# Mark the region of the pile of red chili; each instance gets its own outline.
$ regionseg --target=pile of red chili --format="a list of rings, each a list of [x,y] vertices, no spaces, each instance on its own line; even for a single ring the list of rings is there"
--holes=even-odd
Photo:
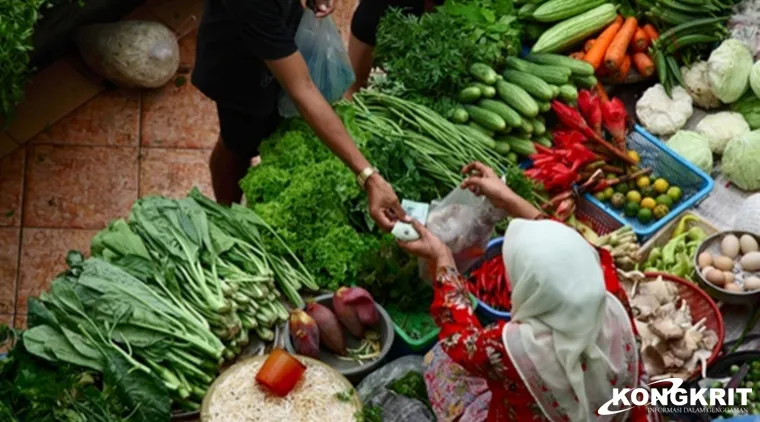
[[[498,310],[507,311],[511,310],[511,287],[501,255],[498,255],[483,262],[482,265],[470,272],[470,276],[468,286],[468,290],[481,301]]]

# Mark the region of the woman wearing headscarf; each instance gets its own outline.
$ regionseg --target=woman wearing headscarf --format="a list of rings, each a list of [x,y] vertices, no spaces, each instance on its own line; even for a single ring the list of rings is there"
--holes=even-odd
[[[421,236],[419,240],[399,244],[408,252],[435,263],[437,274],[431,311],[441,331],[439,345],[433,352],[435,362],[429,365],[426,377],[431,403],[439,420],[446,421],[588,421],[647,420],[647,408],[637,408],[611,416],[598,415],[597,410],[612,397],[613,388],[634,388],[647,381],[639,358],[636,334],[625,295],[617,280],[611,256],[599,252],[572,229],[560,223],[543,218],[541,213],[510,190],[490,169],[479,163],[473,163],[464,168],[465,173],[474,172],[461,186],[487,196],[494,205],[507,211],[513,218],[504,236],[503,259],[512,288],[512,320],[483,327],[475,316],[463,278],[458,272],[450,250],[434,235],[417,222],[412,223]]]

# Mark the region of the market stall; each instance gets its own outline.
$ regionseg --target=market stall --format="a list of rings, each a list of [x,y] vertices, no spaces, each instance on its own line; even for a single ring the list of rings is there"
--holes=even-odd
[[[463,165],[477,160],[498,172],[509,188],[549,217],[575,228],[593,245],[610,253],[625,284],[641,335],[643,361],[651,376],[697,382],[710,377],[716,389],[725,375],[746,364],[743,386],[760,382],[760,334],[760,193],[760,141],[760,3],[750,0],[639,0],[450,1],[417,19],[393,9],[380,22],[376,52],[377,66],[368,88],[334,107],[362,152],[393,187],[407,212],[423,223],[451,249],[482,322],[509,321],[511,285],[500,251],[508,216],[484,198],[458,188]],[[67,270],[52,282],[50,290],[29,301],[28,330],[1,332],[14,346],[0,364],[0,416],[22,421],[70,421],[267,420],[413,420],[434,420],[425,389],[421,358],[438,340],[439,330],[428,311],[433,294],[429,264],[404,253],[395,242],[416,239],[414,229],[400,225],[391,233],[382,233],[367,212],[367,201],[350,172],[322,143],[303,120],[288,119],[260,148],[265,159],[240,181],[248,206],[222,207],[195,189],[184,198],[142,197],[133,205],[129,218],[116,220],[92,239],[89,255],[71,251]],[[749,410],[760,414],[760,404],[753,399]]]

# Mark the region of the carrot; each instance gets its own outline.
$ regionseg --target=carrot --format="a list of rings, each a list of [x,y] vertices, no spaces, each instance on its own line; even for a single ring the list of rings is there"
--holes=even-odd
[[[590,39],[585,42],[583,51],[587,53],[588,52],[590,51],[592,47],[596,40],[592,38],[593,39]]]
[[[624,81],[627,77],[630,71],[632,61],[630,55],[625,54],[622,61],[620,66],[615,74],[615,79],[618,83]]]
[[[579,51],[577,52],[576,52],[569,54],[569,57],[573,58],[577,60],[582,60],[585,54],[583,51]]]
[[[631,43],[631,47],[634,52],[646,52],[650,44],[650,40],[646,33],[642,28],[638,28],[635,32]]]
[[[652,76],[655,70],[655,65],[653,61],[646,53],[642,52],[635,52],[632,57],[633,64],[635,68],[640,75],[644,77],[648,77]]]
[[[594,87],[594,91],[599,97],[602,101],[603,103],[609,101],[609,98],[606,92],[602,83],[598,82]]]
[[[586,53],[584,60],[592,65],[596,69],[600,68],[606,52],[612,40],[618,32],[622,24],[621,22],[622,18],[618,15],[618,19],[605,29],[594,42],[590,49]]]
[[[615,36],[609,46],[605,54],[604,61],[605,66],[610,70],[614,72],[620,68],[629,45],[637,28],[637,19],[634,17],[628,17],[625,21],[620,30]]]
[[[659,35],[657,31],[652,24],[647,24],[642,27],[642,28],[645,32],[651,41],[657,40],[659,37]]]

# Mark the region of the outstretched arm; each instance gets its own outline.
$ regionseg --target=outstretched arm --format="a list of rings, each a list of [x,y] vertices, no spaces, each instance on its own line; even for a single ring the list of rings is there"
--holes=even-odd
[[[515,193],[501,180],[491,168],[479,162],[473,162],[464,167],[462,172],[468,176],[466,180],[462,183],[461,188],[470,190],[474,193],[480,195],[485,195],[492,203],[496,207],[504,210],[512,217],[516,218],[531,219],[536,219],[542,217],[543,213],[526,200]]]

